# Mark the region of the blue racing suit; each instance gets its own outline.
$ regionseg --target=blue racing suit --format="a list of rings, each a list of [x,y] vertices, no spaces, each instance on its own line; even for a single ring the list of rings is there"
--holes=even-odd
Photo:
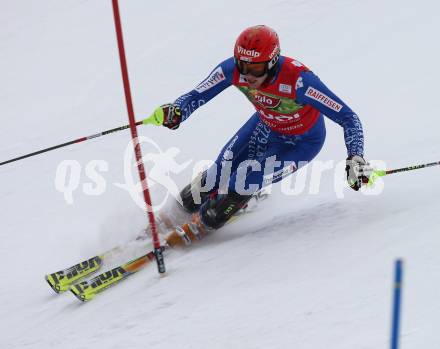
[[[244,78],[238,71],[232,57],[222,62],[194,89],[178,98],[175,102],[182,110],[182,121],[187,120],[194,111],[231,85],[237,86],[256,107],[256,111],[228,142],[220,152],[214,164],[208,171],[208,176],[215,176],[215,182],[212,189],[227,188],[236,192],[250,194],[268,184],[277,182],[312,160],[320,151],[324,143],[326,133],[323,115],[342,126],[348,155],[356,155],[363,156],[364,146],[362,125],[357,115],[339,98],[311,71],[299,62],[291,58],[281,56],[276,71],[258,90],[250,89]]]

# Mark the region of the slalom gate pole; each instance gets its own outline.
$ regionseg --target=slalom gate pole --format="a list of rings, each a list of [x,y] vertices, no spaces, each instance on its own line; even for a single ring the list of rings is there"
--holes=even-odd
[[[10,163],[37,155],[57,149],[74,144],[83,142],[91,139],[96,138],[116,132],[124,130],[130,128],[130,125],[125,125],[119,127],[108,130],[92,135],[80,138],[64,143],[47,148],[17,157],[6,161],[0,162],[0,166]],[[143,124],[145,120],[137,122],[136,123],[137,126]]]
[[[112,0],[113,11],[119,54],[122,75],[126,101],[131,133],[138,169],[139,175],[142,185],[143,193],[152,234],[154,252],[156,259],[159,273],[161,274],[165,273],[165,265],[163,256],[163,252],[161,247],[156,224],[152,207],[150,193],[148,188],[146,175],[142,160],[142,155],[137,132],[131,95],[127,65],[124,46],[122,28],[119,9],[118,0]]]
[[[401,304],[403,281],[403,261],[399,259],[395,261],[394,275],[393,308],[392,318],[391,341],[391,349],[399,349],[399,334],[400,326],[401,308]]]
[[[389,170],[374,170],[371,174],[368,183],[370,185],[374,184],[378,177],[382,177],[391,174],[421,169],[440,165],[440,161],[436,161],[436,162],[411,166],[406,167],[397,169]]]

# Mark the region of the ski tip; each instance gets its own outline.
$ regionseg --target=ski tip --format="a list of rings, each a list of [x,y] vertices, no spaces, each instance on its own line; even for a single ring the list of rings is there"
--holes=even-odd
[[[58,294],[59,294],[65,291],[61,289],[60,285],[52,281],[54,280],[49,276],[51,275],[46,275],[45,278],[46,281],[54,292]]]
[[[77,291],[74,287],[73,285],[69,290],[72,292],[77,299],[83,302],[89,301],[87,300],[89,299],[86,299],[85,295],[80,292]]]

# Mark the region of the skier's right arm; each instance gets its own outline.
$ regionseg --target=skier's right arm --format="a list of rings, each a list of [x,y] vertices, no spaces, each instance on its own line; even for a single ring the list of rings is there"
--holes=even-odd
[[[235,66],[234,59],[231,57],[221,63],[200,83],[192,90],[176,99],[174,103],[176,105],[182,110],[182,121],[186,120],[191,114],[201,106],[209,101],[232,84],[233,73]]]
[[[231,57],[218,65],[209,75],[209,76],[200,83],[192,90],[176,99],[173,103],[166,104],[158,107],[150,117],[146,123],[153,123],[158,125],[162,125],[171,129],[177,129],[182,121],[185,121],[194,111],[217,95],[232,84],[233,73],[235,66],[234,59]]]

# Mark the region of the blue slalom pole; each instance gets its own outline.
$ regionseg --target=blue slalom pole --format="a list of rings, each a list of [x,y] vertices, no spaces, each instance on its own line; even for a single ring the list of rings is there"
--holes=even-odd
[[[391,345],[391,349],[399,349],[399,332],[400,326],[401,308],[401,304],[403,281],[403,260],[399,259],[395,261],[394,282],[394,288],[393,313],[392,324]]]

